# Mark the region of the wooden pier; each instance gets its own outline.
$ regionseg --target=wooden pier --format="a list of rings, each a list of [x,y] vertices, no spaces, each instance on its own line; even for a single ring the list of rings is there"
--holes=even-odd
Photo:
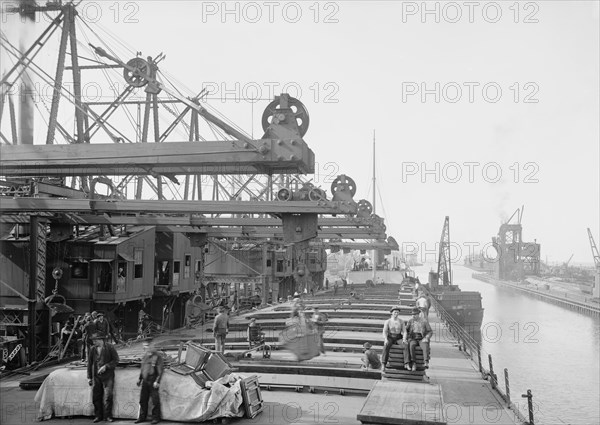
[[[589,301],[582,301],[574,299],[570,299],[566,293],[564,297],[542,290],[529,288],[516,284],[496,279],[486,274],[480,273],[473,273],[472,276],[475,279],[501,287],[511,289],[543,301],[551,303],[584,314],[596,317],[600,317],[600,304]]]

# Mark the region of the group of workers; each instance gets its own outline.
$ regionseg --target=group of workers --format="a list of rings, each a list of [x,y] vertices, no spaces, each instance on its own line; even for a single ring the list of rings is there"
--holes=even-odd
[[[115,369],[119,361],[119,356],[114,346],[107,341],[107,334],[97,331],[88,336],[92,344],[88,354],[87,371],[88,384],[92,387],[92,400],[94,408],[94,418],[93,423],[97,423],[103,420],[110,422],[114,421],[112,414],[115,377]],[[159,388],[164,368],[163,356],[151,345],[151,340],[143,340],[144,353],[141,363],[140,374],[136,386],[141,387],[140,400],[140,409],[138,419],[134,422],[138,424],[147,420],[149,402],[151,398],[153,406],[151,424],[157,424],[160,420],[160,411]]]
[[[404,368],[409,371],[417,371],[417,364],[416,347],[421,347],[424,358],[424,364],[425,368],[429,368],[430,352],[430,340],[433,332],[428,320],[430,301],[425,294],[420,291],[414,307],[411,309],[411,318],[406,322],[399,317],[401,309],[399,306],[392,307],[390,311],[391,317],[385,321],[382,334],[384,343],[382,355],[380,361],[378,355],[372,348],[372,344],[367,342],[363,345],[364,351],[362,359],[364,369],[380,369],[383,371],[385,367],[389,367],[388,363],[390,350],[393,344],[399,344],[403,347]]]
[[[90,349],[93,345],[91,338],[92,334],[99,332],[111,337],[115,343],[120,342],[114,332],[114,328],[110,323],[103,312],[92,311],[86,313],[82,316],[79,316],[77,320],[72,316],[67,320],[61,330],[60,334],[61,342],[64,347],[73,345],[73,352],[80,355],[82,361],[86,361],[87,356]]]

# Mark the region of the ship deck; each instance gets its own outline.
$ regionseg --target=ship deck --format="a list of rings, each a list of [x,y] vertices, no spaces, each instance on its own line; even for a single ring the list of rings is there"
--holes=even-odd
[[[386,304],[374,303],[359,309],[351,309],[344,305],[329,313],[329,330],[325,332],[326,354],[301,362],[296,361],[292,353],[284,349],[273,350],[271,359],[265,359],[255,353],[252,358],[242,357],[248,346],[242,340],[243,329],[251,316],[257,316],[262,327],[283,324],[282,308],[289,309],[289,302],[246,313],[231,319],[232,331],[226,343],[232,365],[244,376],[258,375],[266,408],[255,419],[231,418],[229,423],[360,423],[359,416],[366,423],[441,423],[474,424],[482,423],[511,424],[521,423],[487,381],[483,380],[476,366],[459,347],[433,310],[430,314],[430,321],[437,336],[432,337],[430,367],[422,381],[401,381],[383,380],[380,371],[360,369],[363,342],[370,341],[379,352],[382,345],[381,330],[384,318],[388,317],[390,301],[398,297],[398,286],[387,284],[368,289],[358,284],[358,292],[369,292],[373,300],[388,300]],[[3,424],[20,424],[36,422],[37,407],[34,398],[36,392],[19,389],[20,381],[48,374],[62,365],[30,372],[30,376],[14,375],[3,378],[0,382]],[[178,342],[192,340],[203,342],[207,347],[212,348],[210,323],[198,328],[172,331],[155,339],[171,356],[176,357]],[[142,349],[140,342],[117,348],[122,359],[140,356]],[[67,423],[75,425],[91,423],[91,417],[78,417],[70,419],[54,418],[45,422],[53,424]],[[332,288],[306,299],[307,304],[334,299]],[[369,416],[369,412],[379,412],[384,418]],[[116,424],[132,423],[132,421],[115,419]],[[346,330],[346,326],[354,326],[354,330]],[[373,309],[378,310],[379,314],[373,315]]]

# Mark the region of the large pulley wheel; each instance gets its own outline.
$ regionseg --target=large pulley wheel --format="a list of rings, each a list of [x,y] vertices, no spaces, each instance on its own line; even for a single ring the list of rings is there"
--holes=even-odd
[[[358,215],[361,217],[368,217],[372,214],[373,210],[372,204],[368,201],[363,199],[358,202],[357,209]]]
[[[130,85],[134,87],[142,87],[148,83],[148,79],[147,79],[150,74],[150,68],[148,62],[142,58],[136,57],[127,62],[127,66],[135,69],[135,71],[128,68],[124,68],[123,75],[126,82]]]
[[[335,194],[339,192],[345,192],[349,193],[353,197],[356,192],[356,185],[353,179],[345,175],[340,175],[332,182],[331,189],[331,194]]]
[[[307,132],[309,125],[309,115],[305,106],[297,99],[290,97],[288,99],[288,108],[291,109],[293,117],[295,118],[299,131],[300,136],[303,137]],[[262,120],[262,126],[265,133],[271,124],[277,124],[280,122],[285,121],[286,117],[286,113],[282,110],[279,99],[276,99],[269,104],[263,113]]]

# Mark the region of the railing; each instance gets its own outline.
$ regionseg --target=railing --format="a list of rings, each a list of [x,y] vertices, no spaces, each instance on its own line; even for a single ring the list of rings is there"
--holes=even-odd
[[[505,392],[498,385],[498,378],[496,373],[494,372],[492,355],[488,353],[488,368],[485,367],[482,361],[482,349],[480,344],[459,324],[450,315],[437,301],[430,292],[429,297],[436,311],[439,318],[445,323],[448,330],[457,341],[459,350],[463,351],[471,361],[473,361],[477,366],[482,378],[490,381],[491,386],[507,404],[507,405],[515,414],[519,421],[530,425],[534,425],[532,393],[530,389],[524,397],[528,398],[529,420],[524,417],[517,405],[512,402],[510,396],[510,389],[508,369],[504,368]],[[477,360],[473,360],[476,354]]]

